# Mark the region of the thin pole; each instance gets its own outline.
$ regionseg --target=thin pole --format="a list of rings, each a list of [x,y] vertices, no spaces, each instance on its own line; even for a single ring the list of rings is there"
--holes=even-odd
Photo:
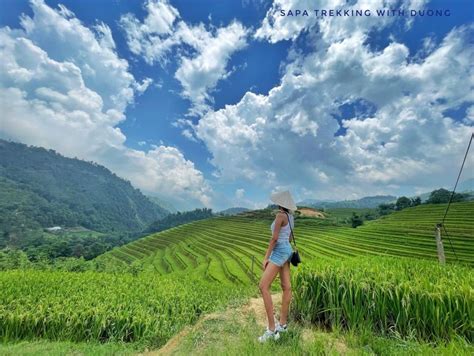
[[[436,225],[435,234],[437,249],[439,263],[442,265],[445,265],[445,256],[443,243],[441,237],[441,224],[438,224]]]
[[[254,270],[254,261],[255,257],[256,256],[252,255],[252,260],[251,269],[252,275],[255,273],[253,272]]]

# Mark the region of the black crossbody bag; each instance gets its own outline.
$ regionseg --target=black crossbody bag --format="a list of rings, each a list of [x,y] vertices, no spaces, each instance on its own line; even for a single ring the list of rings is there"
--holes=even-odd
[[[292,238],[295,247],[292,254],[291,259],[290,261],[292,265],[297,266],[301,261],[298,250],[297,250],[295,238],[291,225],[290,219],[288,213],[285,212],[288,218],[288,223],[290,227],[291,235],[293,236],[293,240]]]

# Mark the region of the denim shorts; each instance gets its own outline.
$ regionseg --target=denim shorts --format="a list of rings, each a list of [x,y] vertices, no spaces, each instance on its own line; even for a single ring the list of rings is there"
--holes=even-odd
[[[269,261],[270,261],[280,267],[286,262],[290,260],[293,252],[293,250],[290,243],[288,242],[277,242],[274,247],[269,257]]]

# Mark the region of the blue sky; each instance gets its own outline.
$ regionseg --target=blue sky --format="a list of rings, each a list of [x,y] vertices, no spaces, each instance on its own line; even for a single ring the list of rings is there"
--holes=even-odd
[[[205,206],[218,210],[233,206],[264,207],[272,190],[289,189],[297,199],[352,199],[374,194],[413,195],[443,186],[451,187],[474,123],[472,49],[473,19],[467,1],[373,1],[370,11],[386,7],[409,10],[441,9],[450,11],[450,16],[432,17],[425,16],[384,18],[370,17],[283,17],[278,15],[280,9],[361,9],[357,1],[315,1],[310,8],[305,1],[126,1],[122,0],[80,1],[32,1],[2,0],[0,49],[6,64],[0,71],[0,84],[6,117],[0,125],[0,137],[55,149],[62,154],[99,162],[130,181],[144,192],[169,201],[181,210]],[[464,179],[472,178],[471,158]]]

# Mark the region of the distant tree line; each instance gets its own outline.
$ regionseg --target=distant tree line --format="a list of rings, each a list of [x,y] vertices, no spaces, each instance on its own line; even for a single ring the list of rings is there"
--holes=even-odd
[[[0,270],[21,269],[52,270],[59,270],[75,272],[93,271],[106,272],[115,272],[122,273],[127,272],[132,273],[136,273],[138,269],[143,269],[141,268],[142,261],[136,261],[129,265],[116,263],[115,261],[106,259],[100,260],[87,260],[82,257],[78,258],[72,257],[59,257],[52,260],[43,256],[34,261],[30,260],[28,254],[24,251],[16,249],[10,249],[6,249],[0,250]]]
[[[121,232],[101,234],[92,231],[88,232],[74,233],[63,231],[54,234],[45,232],[41,230],[15,230],[17,231],[5,232],[0,235],[0,250],[19,250],[24,251],[27,257],[32,261],[38,261],[43,259],[52,260],[63,257],[82,257],[88,260],[92,259],[117,246],[126,244],[144,235],[140,233],[130,232]]]
[[[97,233],[93,231],[86,231],[79,233],[70,232],[66,229],[56,233],[49,233],[40,229],[32,230],[24,230],[18,229],[0,234],[0,252],[5,260],[7,255],[10,256],[8,266],[13,264],[12,260],[21,261],[26,257],[31,263],[53,263],[53,261],[70,257],[79,258],[86,260],[91,260],[116,246],[120,246],[145,236],[149,234],[161,231],[180,225],[194,221],[213,217],[212,209],[204,208],[186,212],[179,212],[169,215],[162,220],[155,221],[146,229],[140,232],[125,232]]]
[[[212,209],[203,208],[191,211],[174,213],[167,216],[163,220],[158,220],[153,223],[147,228],[140,232],[121,232],[99,233],[92,231],[86,231],[79,233],[69,232],[66,228],[56,233],[49,233],[40,229],[32,230],[26,230],[16,229],[0,234],[0,251],[23,251],[25,256],[32,262],[47,261],[70,257],[83,258],[86,260],[90,260],[106,252],[116,246],[120,246],[145,236],[149,234],[161,231],[190,222],[209,218],[214,216]],[[14,254],[11,256],[18,256]]]
[[[452,193],[446,189],[440,188],[442,189],[435,190],[431,192],[429,198],[423,203],[420,197],[410,198],[402,196],[397,199],[395,203],[387,203],[379,204],[375,214],[366,213],[364,214],[353,212],[349,220],[350,225],[355,228],[359,226],[363,225],[364,221],[375,219],[381,216],[387,215],[395,211],[400,211],[407,208],[417,206],[423,204],[443,204],[448,203]],[[452,202],[459,202],[467,200],[471,195],[467,193],[455,193],[452,198]]]
[[[412,198],[411,199],[405,196],[399,197],[395,203],[390,203],[380,204],[378,207],[378,212],[381,216],[389,214],[394,211],[399,211],[409,207],[413,207],[421,204],[441,204],[448,203],[452,193],[444,188],[440,188],[431,192],[429,198],[423,203],[420,197]],[[452,200],[452,202],[459,202],[467,200],[469,197],[469,193],[454,193]]]
[[[149,233],[153,233],[161,231],[180,225],[195,221],[209,218],[214,216],[212,209],[204,208],[199,208],[191,211],[179,212],[168,215],[162,219],[156,221],[149,225],[147,229],[144,230],[144,232]]]

